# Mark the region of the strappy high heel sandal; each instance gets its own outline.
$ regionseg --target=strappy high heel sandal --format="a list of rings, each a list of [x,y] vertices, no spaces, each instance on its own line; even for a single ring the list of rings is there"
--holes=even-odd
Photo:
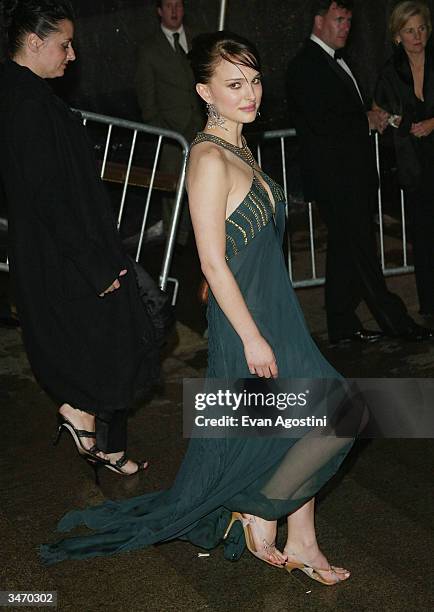
[[[97,450],[94,444],[90,449],[86,449],[83,445],[81,439],[84,438],[95,438],[95,431],[92,432],[78,429],[65,417],[61,414],[57,412],[58,427],[53,443],[54,447],[58,444],[63,431],[65,430],[69,432],[74,441],[77,451],[81,457],[94,463],[95,459],[93,454],[95,450]]]
[[[100,449],[94,444],[90,449],[86,449],[81,442],[81,438],[95,438],[95,432],[77,429],[66,417],[59,413],[57,414],[58,424],[58,428],[53,443],[54,447],[58,444],[63,431],[64,430],[68,431],[72,437],[79,455],[88,462],[94,471],[96,485],[99,485],[99,476],[98,472],[101,467],[105,467],[115,472],[124,476],[130,476],[135,475],[139,472],[144,471],[148,466],[148,461],[136,461],[137,466],[137,470],[131,473],[127,473],[122,469],[129,460],[125,452],[116,462],[112,463],[109,460],[99,456]]]
[[[126,476],[130,476],[135,475],[140,472],[145,470],[148,466],[148,462],[144,460],[136,461],[132,461],[137,464],[137,470],[131,473],[126,472],[122,470],[122,469],[129,460],[125,452],[116,462],[112,463],[108,460],[97,456],[95,457],[101,467],[105,467],[119,474]],[[99,452],[98,448],[96,452]]]
[[[284,567],[290,574],[293,570],[298,569],[303,572],[312,579],[328,586],[333,586],[348,579],[350,576],[345,574],[346,570],[330,565],[326,568],[317,568],[309,565],[301,561],[288,561]],[[330,572],[334,573],[337,579],[328,581],[318,572]],[[287,554],[291,556],[296,556],[295,554],[287,551]],[[338,576],[342,574],[342,578]]]
[[[129,460],[125,452],[116,462],[112,463],[107,459],[100,457],[97,453],[101,452],[95,445],[92,449],[91,457],[85,457],[90,463],[94,470],[95,476],[95,481],[99,486],[99,469],[104,467],[121,475],[126,476],[132,476],[136,475],[140,472],[145,471],[149,465],[147,461],[132,461],[137,464],[137,470],[131,473],[123,471],[123,467]]]
[[[243,528],[247,548],[254,556],[272,566],[278,568],[286,567],[283,561],[282,564],[276,564],[267,559],[266,556],[272,554],[276,551],[275,541],[270,544],[263,538],[261,549],[257,550],[254,541],[251,526],[255,521],[255,517],[244,518],[241,513],[233,512],[227,529],[223,537],[223,540],[227,538],[232,527],[236,521],[240,521]]]

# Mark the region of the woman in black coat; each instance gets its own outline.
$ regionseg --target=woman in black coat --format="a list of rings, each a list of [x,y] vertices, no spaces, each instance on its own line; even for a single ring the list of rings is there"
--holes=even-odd
[[[156,375],[158,363],[153,327],[139,298],[134,272],[122,249],[106,193],[98,176],[90,145],[79,114],[72,112],[53,92],[45,80],[62,76],[68,63],[76,58],[72,47],[73,15],[69,2],[46,0],[13,0],[1,4],[9,58],[3,67],[0,79],[0,171],[8,202],[10,271],[15,285],[17,306],[26,349],[35,377],[59,404],[59,433],[65,428],[72,434],[80,454],[96,465],[103,465],[121,474],[131,474],[146,468],[146,462],[133,462],[125,456],[127,408],[135,392]]]
[[[391,114],[390,121],[394,128],[394,142],[401,184],[404,188],[409,216],[411,224],[415,272],[421,315],[434,315],[434,113],[434,49],[428,44],[432,29],[430,13],[426,3],[405,0],[395,7],[392,13],[390,23],[391,34],[396,46],[394,54],[385,65],[378,80],[375,96],[376,105]]]

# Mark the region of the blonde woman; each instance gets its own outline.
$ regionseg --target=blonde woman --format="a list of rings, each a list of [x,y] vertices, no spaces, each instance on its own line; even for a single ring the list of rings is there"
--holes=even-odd
[[[433,175],[434,161],[434,55],[430,39],[432,29],[430,11],[425,3],[418,1],[404,1],[396,5],[390,17],[390,33],[395,46],[394,53],[382,70],[376,87],[375,100],[376,105],[391,114],[390,122],[394,129],[394,141],[401,185],[405,191],[407,209],[410,220],[416,281],[421,315],[432,317],[434,313],[434,179]]]

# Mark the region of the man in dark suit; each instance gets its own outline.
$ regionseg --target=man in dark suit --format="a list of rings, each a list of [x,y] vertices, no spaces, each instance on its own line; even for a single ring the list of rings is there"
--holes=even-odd
[[[183,26],[184,11],[183,0],[158,0],[157,11],[161,21],[159,31],[141,47],[136,77],[136,89],[144,123],[179,132],[190,142],[204,125],[204,121],[195,87],[194,77],[186,55],[190,49],[191,41],[190,33]],[[181,149],[175,144],[166,143],[163,148],[159,169],[174,174],[179,172],[182,160]],[[185,243],[188,236],[189,221],[187,207],[185,207],[178,234],[178,242]],[[166,231],[169,227],[173,206],[173,199],[166,199],[163,203],[163,215]]]
[[[386,335],[405,338],[409,340],[422,340],[433,337],[433,332],[418,325],[411,319],[402,300],[387,289],[378,258],[372,215],[376,204],[378,178],[370,134],[372,130],[384,131],[388,118],[385,113],[366,110],[359,86],[348,65],[337,52],[345,47],[351,26],[353,0],[317,0],[312,35],[303,48],[290,63],[288,70],[288,96],[300,144],[305,199],[317,202],[328,229],[328,236],[325,297],[330,344],[341,344],[351,341],[371,342],[379,339],[382,333],[365,330],[355,312],[361,301],[365,301],[381,329]]]

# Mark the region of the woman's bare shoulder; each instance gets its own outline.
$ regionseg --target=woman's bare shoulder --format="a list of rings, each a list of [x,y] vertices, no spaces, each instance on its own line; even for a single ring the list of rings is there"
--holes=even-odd
[[[208,165],[214,166],[218,166],[222,164],[227,164],[227,159],[224,151],[221,147],[210,141],[204,141],[193,146],[190,152],[189,159],[190,164],[195,165],[199,164],[202,166]]]
[[[208,141],[196,144],[191,150],[189,157],[189,161],[187,169],[187,178],[190,183],[192,179],[199,178],[211,181],[216,180],[226,180],[228,176],[228,161],[223,149],[217,145]]]

